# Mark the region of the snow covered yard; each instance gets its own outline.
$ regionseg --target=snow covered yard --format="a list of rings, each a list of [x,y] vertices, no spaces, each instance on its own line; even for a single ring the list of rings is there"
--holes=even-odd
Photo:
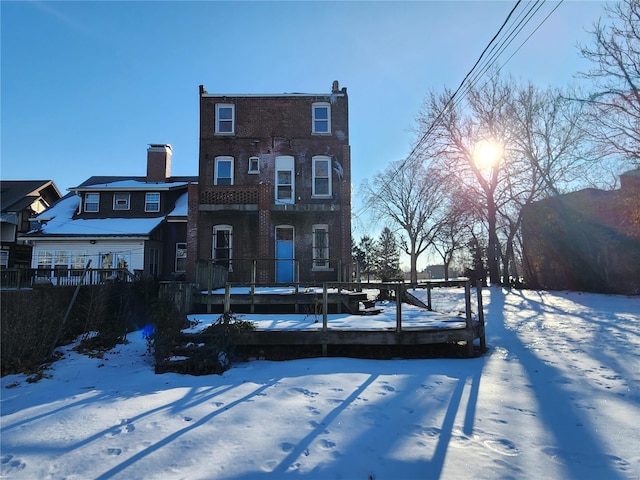
[[[48,371],[51,376],[31,385],[19,374],[1,379],[0,464],[2,478],[31,479],[276,479],[298,477],[321,479],[504,479],[527,478],[570,479],[640,479],[640,298],[560,292],[508,291],[494,288],[484,292],[489,354],[475,359],[378,360],[319,358],[281,362],[259,361],[237,364],[223,375],[198,377],[153,373],[152,359],[139,332],[129,334],[130,344],[121,345],[102,358],[88,358],[63,347],[65,357]],[[447,289],[445,302],[435,308],[459,304],[461,289]]]

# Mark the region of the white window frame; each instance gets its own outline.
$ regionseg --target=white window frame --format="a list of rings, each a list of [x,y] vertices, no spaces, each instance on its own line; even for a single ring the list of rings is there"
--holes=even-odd
[[[187,242],[176,242],[175,261],[175,272],[181,273],[186,271],[187,247]],[[184,268],[179,268],[178,264],[180,260],[184,260]]]
[[[91,213],[95,213],[99,212],[100,197],[100,193],[85,193],[84,202],[84,212]],[[95,205],[95,210],[93,207],[89,208],[90,205],[93,206]],[[92,201],[89,200],[92,199]]]
[[[230,156],[219,156],[214,158],[214,185],[230,186],[234,185],[234,157]],[[220,167],[222,163],[228,163],[230,166],[230,177],[220,177],[219,173]],[[225,183],[220,183],[220,178],[229,178],[230,182],[229,184]]]
[[[332,171],[331,158],[327,156],[313,156],[312,159],[312,196],[318,198],[332,198]],[[327,176],[321,176],[317,175],[316,169],[316,165],[322,162],[326,162],[327,168]],[[327,184],[327,193],[318,193],[317,182],[318,180],[322,180],[326,178]]]
[[[235,135],[235,104],[220,103],[222,104],[215,104],[215,135]],[[230,108],[231,112],[231,118],[221,118],[221,110]]]
[[[228,262],[228,269],[230,272],[234,270],[232,269],[233,237],[233,227],[230,225],[222,224],[213,226],[212,241],[212,254],[211,258],[215,261],[214,262],[220,259]],[[228,232],[227,239],[228,243],[228,247],[218,247],[217,244],[218,232]],[[224,249],[228,250],[228,257],[218,257],[216,254],[217,250],[222,250]]]
[[[130,210],[130,193],[117,192],[113,194],[113,210]]]
[[[275,179],[274,184],[275,188],[274,197],[277,204],[295,204],[295,171],[294,156],[277,156],[275,163],[276,166],[275,171]],[[279,174],[281,172],[290,174],[290,183],[281,182]],[[290,187],[290,199],[281,195],[281,189],[285,189]]]
[[[154,278],[158,278],[160,274],[160,249],[152,247],[149,250],[149,259],[148,266],[149,274]]]
[[[312,134],[318,134],[327,135],[331,134],[331,105],[327,102],[316,102],[312,104]],[[316,117],[317,109],[322,109],[326,111],[326,119]],[[322,128],[317,128],[324,124],[326,124],[326,126]]]
[[[327,224],[317,224],[312,226],[312,251],[313,265],[312,270],[330,270],[329,251],[329,229]],[[318,233],[322,231],[327,245],[322,246],[318,245]]]
[[[151,213],[155,213],[160,212],[160,200],[161,202],[160,193],[158,192],[146,192],[145,195],[145,212]],[[149,200],[150,196],[157,196],[157,201],[153,200]],[[157,209],[151,209],[150,206],[157,204]]]
[[[260,161],[259,163],[260,158],[257,156],[250,156],[248,160],[248,173],[251,174],[259,174],[260,170]]]

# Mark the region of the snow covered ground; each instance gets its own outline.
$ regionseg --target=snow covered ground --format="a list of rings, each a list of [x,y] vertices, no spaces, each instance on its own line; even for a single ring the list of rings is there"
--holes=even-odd
[[[370,360],[343,358],[319,358],[280,362],[258,361],[237,364],[223,375],[196,377],[173,374],[155,375],[140,332],[131,333],[129,341],[100,358],[89,358],[63,347],[64,358],[47,371],[52,377],[28,384],[25,376],[14,375],[1,378],[0,465],[2,479],[280,479],[284,478],[349,479],[640,479],[640,298],[563,292],[509,291],[493,288],[484,292],[489,354],[476,359]],[[462,289],[443,289],[434,306],[448,308],[460,303]]]

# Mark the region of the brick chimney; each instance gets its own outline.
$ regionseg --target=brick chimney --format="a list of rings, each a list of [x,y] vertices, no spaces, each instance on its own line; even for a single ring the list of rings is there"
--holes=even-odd
[[[147,182],[164,182],[171,177],[171,159],[172,149],[170,144],[150,144],[148,149],[147,166]]]

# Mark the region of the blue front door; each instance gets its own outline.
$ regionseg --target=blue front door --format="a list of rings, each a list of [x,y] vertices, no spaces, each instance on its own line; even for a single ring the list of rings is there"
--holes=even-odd
[[[292,227],[278,227],[276,230],[276,282],[281,283],[288,283],[294,281],[294,252],[293,229]]]

